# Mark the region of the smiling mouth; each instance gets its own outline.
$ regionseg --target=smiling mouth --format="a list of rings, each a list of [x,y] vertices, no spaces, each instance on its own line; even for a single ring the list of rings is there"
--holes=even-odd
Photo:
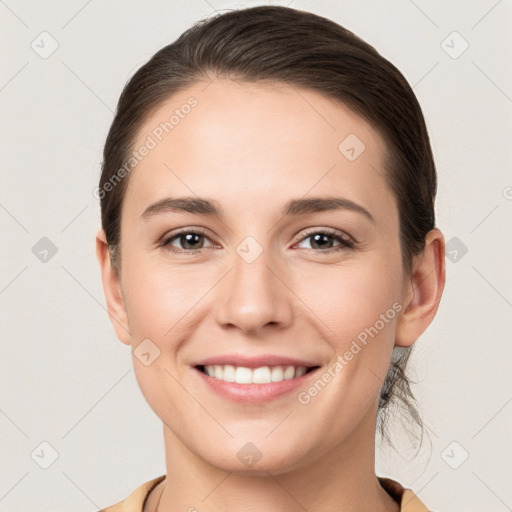
[[[199,365],[194,367],[206,375],[215,379],[230,383],[245,384],[266,384],[275,383],[298,378],[319,368],[319,366],[308,367],[304,366],[282,365],[263,366],[256,368],[250,368],[241,366],[227,365]]]

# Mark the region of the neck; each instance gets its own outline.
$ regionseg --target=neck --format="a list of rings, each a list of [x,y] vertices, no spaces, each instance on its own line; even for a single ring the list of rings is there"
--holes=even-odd
[[[314,457],[306,464],[298,462],[289,471],[283,472],[262,469],[249,472],[224,471],[200,458],[185,447],[177,437],[164,425],[167,473],[157,512],[189,511],[194,512],[225,511],[232,510],[280,512],[299,510],[330,512],[361,510],[371,510],[375,512],[399,512],[399,506],[381,487],[375,474],[375,449],[374,445],[375,427],[375,415],[370,411],[368,417],[352,434],[337,445]]]

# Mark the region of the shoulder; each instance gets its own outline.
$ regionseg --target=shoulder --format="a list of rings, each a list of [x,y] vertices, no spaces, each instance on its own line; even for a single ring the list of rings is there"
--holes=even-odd
[[[431,512],[420,500],[412,490],[404,488],[401,484],[396,481],[389,478],[379,477],[379,481],[381,485],[400,505],[400,512]]]
[[[142,511],[146,498],[155,486],[165,479],[166,475],[162,475],[144,483],[138,487],[125,499],[117,503],[101,510],[97,512],[142,512]]]

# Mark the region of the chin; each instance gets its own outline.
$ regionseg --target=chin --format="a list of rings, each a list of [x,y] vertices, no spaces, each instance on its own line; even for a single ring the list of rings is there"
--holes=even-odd
[[[266,476],[270,473],[276,475],[283,474],[299,467],[301,459],[306,456],[304,444],[285,446],[278,437],[272,441],[264,439],[253,442],[234,438],[223,449],[217,445],[217,450],[209,449],[207,453],[198,455],[209,464],[221,470],[245,475]]]

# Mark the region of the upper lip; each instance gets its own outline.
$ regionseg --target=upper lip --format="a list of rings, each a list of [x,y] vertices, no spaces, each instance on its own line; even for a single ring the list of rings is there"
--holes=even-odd
[[[202,359],[191,366],[221,365],[231,365],[239,367],[256,368],[266,366],[297,366],[314,367],[319,366],[319,364],[312,361],[278,355],[266,354],[257,356],[253,356],[238,354],[225,354]]]

